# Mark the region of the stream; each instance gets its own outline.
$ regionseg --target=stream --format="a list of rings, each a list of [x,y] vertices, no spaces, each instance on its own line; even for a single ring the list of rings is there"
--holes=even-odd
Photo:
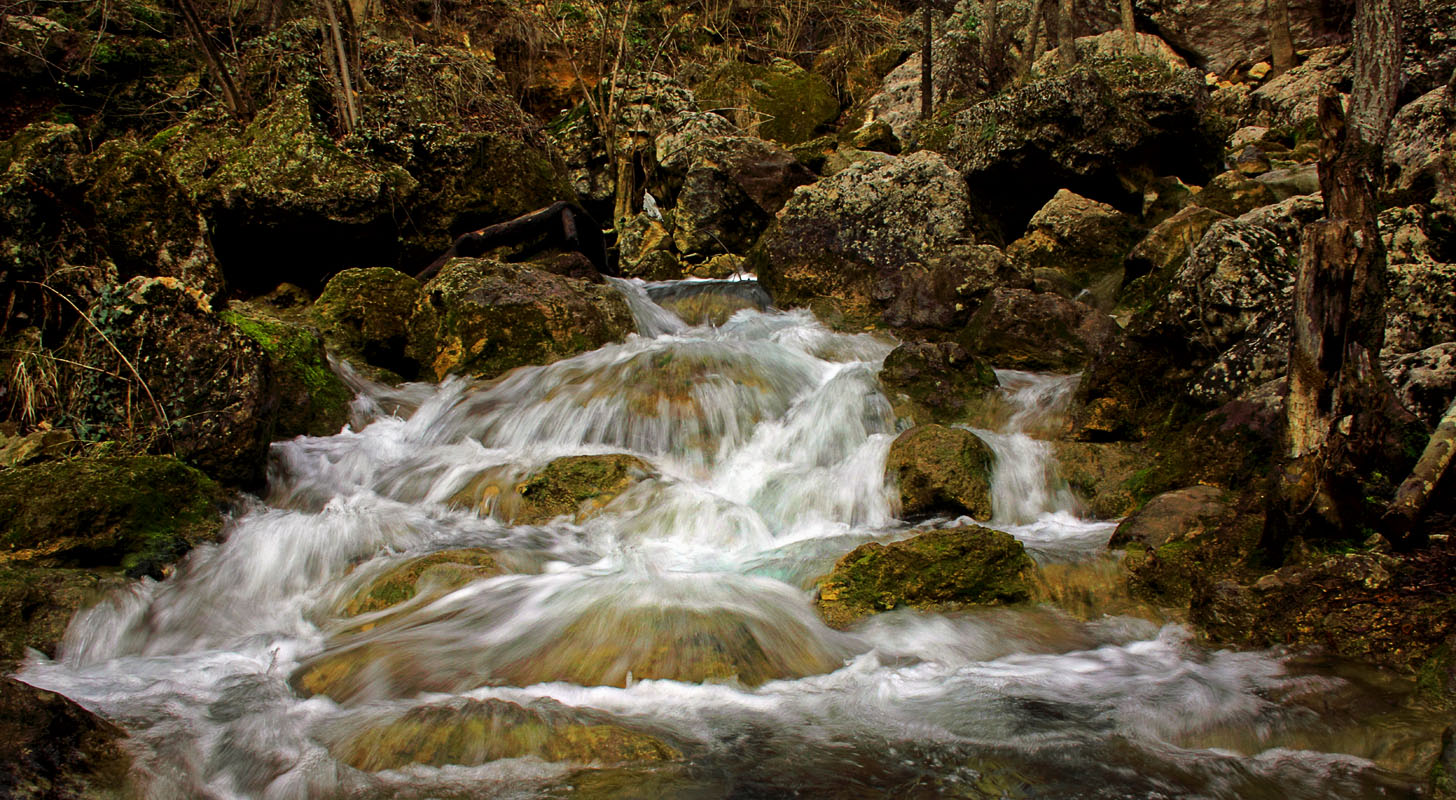
[[[700,798],[1367,798],[1415,796],[1416,778],[1399,772],[1402,732],[1377,732],[1397,707],[1372,678],[1276,652],[1223,652],[1199,646],[1189,631],[1125,602],[1084,614],[1049,603],[948,614],[891,611],[844,632],[826,628],[813,610],[813,582],[856,545],[908,536],[884,477],[885,458],[899,428],[875,376],[893,341],[829,331],[805,311],[740,310],[719,326],[690,326],[652,301],[672,287],[614,280],[631,304],[641,335],[549,366],[522,368],[493,381],[379,386],[355,377],[354,423],[337,435],[275,443],[268,490],[230,521],[224,542],[198,548],[164,581],[141,580],[76,617],[54,662],[34,653],[19,678],[70,697],[132,733],[146,798],[627,797]],[[1065,408],[1074,378],[1000,371],[1008,417],[996,431],[975,431],[995,452],[992,526],[1015,535],[1049,574],[1086,583],[1113,572],[1105,545],[1116,523],[1087,518],[1039,438]],[[559,457],[633,454],[648,469],[596,512],[512,525],[510,487]],[[390,570],[445,551],[487,552],[498,571],[462,566],[402,603],[359,611],[352,599]],[[640,738],[600,746],[648,757],[596,768],[579,758],[513,754],[502,741],[537,735],[543,726],[579,730],[593,742],[617,725]]]

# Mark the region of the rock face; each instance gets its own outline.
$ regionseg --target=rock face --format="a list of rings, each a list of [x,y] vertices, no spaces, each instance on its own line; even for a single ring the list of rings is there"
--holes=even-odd
[[[926,261],[970,237],[970,208],[963,179],[938,155],[924,151],[902,158],[887,157],[854,165],[825,180],[797,191],[750,254],[748,264],[780,306],[808,305],[816,301],[833,301],[849,326],[872,325],[892,294],[880,288],[907,264]]]
[[[886,463],[886,479],[897,482],[902,514],[909,517],[937,514],[968,515],[979,520],[989,520],[992,514],[989,479],[993,461],[992,451],[970,431],[931,424],[915,427],[899,436],[892,445]]]
[[[832,571],[820,583],[815,606],[830,627],[845,628],[869,615],[902,607],[937,610],[1020,602],[1029,599],[1029,575],[1036,567],[1019,542],[1008,534],[974,525],[919,533],[910,538],[885,545],[874,543],[863,544],[839,560]]]
[[[331,278],[312,308],[326,341],[333,352],[360,365],[368,365],[401,377],[412,377],[416,367],[405,355],[408,338],[408,326],[421,286],[414,278],[391,268],[345,269]]]
[[[719,68],[694,90],[699,104],[706,111],[718,110],[746,132],[787,145],[799,144],[814,138],[820,128],[833,121],[839,114],[839,104],[828,81],[824,77],[807,71],[788,60],[776,59],[765,65],[732,62]]]
[[[985,395],[998,385],[994,370],[985,362],[971,357],[960,345],[953,343],[907,343],[899,346],[885,358],[879,377],[881,384],[892,403],[896,416],[908,419],[916,424],[945,423],[966,421],[983,405]]]
[[[221,530],[222,491],[212,479],[172,458],[146,456],[92,459],[78,459],[0,471],[0,528],[6,562],[23,562],[77,568],[120,566],[133,576],[160,576],[162,567],[179,558],[198,543],[214,540]]]
[[[136,278],[101,298],[89,311],[95,326],[79,325],[66,349],[68,359],[90,368],[70,367],[68,407],[84,434],[133,442],[142,446],[171,452],[226,482],[248,485],[260,480],[277,404],[264,347],[215,314],[205,296],[173,279]]]
[[[0,773],[0,796],[22,800],[49,798],[84,798],[100,800],[119,800],[127,796],[126,779],[132,759],[122,745],[126,733],[61,696],[6,677],[0,677],[0,763],[7,765]]]
[[[491,378],[518,366],[549,363],[617,341],[633,330],[633,321],[624,299],[613,289],[533,269],[526,265],[508,264],[481,259],[456,259],[447,264],[421,291],[409,323],[409,355],[420,364],[424,376],[437,381],[452,373]]]
[[[1122,263],[1124,256],[1136,240],[1132,219],[1108,205],[1091,200],[1062,188],[1056,195],[1031,218],[1025,235],[1007,247],[1007,255],[1030,270],[1053,269],[1065,275],[1077,290],[1087,290],[1102,305],[1109,307],[1123,279]]]
[[[1236,68],[1270,60],[1269,45],[1264,4],[1259,0],[1150,0],[1138,3],[1139,14],[1146,14],[1169,44],[1181,52],[1191,54],[1197,67],[1224,75]],[[1289,5],[1291,35],[1297,47],[1305,48],[1321,44],[1333,37],[1343,21],[1340,16],[1327,11],[1328,5],[1315,0],[1290,0]]]
[[[1018,369],[1065,371],[1077,369],[1113,339],[1117,329],[1111,317],[1089,306],[1049,292],[1038,293],[1023,289],[996,289],[982,304],[961,338],[968,352],[998,367]]]

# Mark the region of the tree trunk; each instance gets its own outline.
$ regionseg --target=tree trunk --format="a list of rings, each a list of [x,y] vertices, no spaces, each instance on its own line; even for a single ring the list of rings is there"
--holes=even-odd
[[[1287,0],[1267,0],[1266,8],[1272,60],[1271,77],[1279,75],[1294,67],[1294,47],[1291,34]]]
[[[921,81],[920,89],[921,95],[921,118],[928,121],[932,115],[933,107],[932,44],[933,36],[932,0],[922,0],[922,20]]]
[[[1386,263],[1376,219],[1374,179],[1380,164],[1380,145],[1393,111],[1397,74],[1391,66],[1399,56],[1398,0],[1360,0],[1357,9],[1354,85],[1349,123],[1341,114],[1339,96],[1328,86],[1319,101],[1319,123],[1323,137],[1319,170],[1327,217],[1306,227],[1295,289],[1285,435],[1286,449],[1282,480],[1270,509],[1265,549],[1280,554],[1295,536],[1349,536],[1361,522],[1364,470],[1384,452],[1396,402],[1378,359],[1383,342]]]
[[[1120,0],[1121,24],[1126,38],[1125,43],[1125,50],[1130,54],[1136,54],[1139,50],[1134,11],[1134,5],[1133,0]]]
[[[353,48],[356,56],[350,57],[351,38],[346,34],[346,18],[341,15],[335,0],[315,0],[315,9],[320,18],[320,24],[323,29],[323,49],[338,112],[341,134],[352,134],[362,122],[354,87],[353,77],[357,70],[357,47]]]
[[[997,0],[983,0],[981,11],[981,38],[980,45],[982,66],[988,87],[995,87],[1001,67],[1001,52],[998,41],[999,35],[998,6]]]
[[[1042,39],[1040,35],[1043,12],[1047,0],[1034,0],[1031,7],[1026,31],[1023,37],[1022,59],[1018,71],[1018,80],[1023,82],[1028,79],[1035,61],[1041,54]]]
[[[1394,499],[1382,520],[1380,528],[1387,538],[1402,546],[1420,546],[1426,543],[1424,532],[1418,532],[1415,527],[1436,489],[1446,477],[1456,454],[1456,401],[1453,401],[1443,416],[1414,468],[1398,489]]]
[[[1069,68],[1075,66],[1077,62],[1074,27],[1074,0],[1059,0],[1058,29],[1058,48],[1059,60],[1062,65]]]
[[[221,88],[225,105],[234,116],[243,119],[250,119],[253,114],[251,99],[245,90],[235,84],[227,67],[207,34],[193,0],[175,0],[189,34],[201,51],[205,64]]]

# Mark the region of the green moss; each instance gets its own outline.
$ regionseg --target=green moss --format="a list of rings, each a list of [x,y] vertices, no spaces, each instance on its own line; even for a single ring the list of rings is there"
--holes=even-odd
[[[490,552],[482,550],[451,550],[432,554],[408,561],[374,580],[346,604],[345,613],[352,616],[381,610],[413,599],[425,585],[440,592],[458,588],[476,580],[498,574],[500,569]]]
[[[583,508],[600,509],[628,488],[652,473],[651,467],[636,457],[625,455],[604,455],[600,456],[576,456],[557,459],[516,487],[522,502],[521,510],[514,521],[521,523],[541,522],[564,514],[579,514]]]
[[[282,397],[273,438],[289,438],[299,435],[329,435],[335,433],[347,423],[352,393],[330,369],[319,335],[307,328],[267,317],[247,309],[223,311],[220,316],[262,347],[268,359],[274,383]]]
[[[767,66],[732,62],[722,67],[696,90],[699,103],[706,110],[722,109],[728,115],[740,114],[739,124],[747,129],[756,124],[759,136],[786,144],[798,144],[812,139],[820,129],[838,116],[840,108],[831,85],[824,77],[807,71],[790,61],[777,60]],[[747,114],[736,111],[747,108]]]

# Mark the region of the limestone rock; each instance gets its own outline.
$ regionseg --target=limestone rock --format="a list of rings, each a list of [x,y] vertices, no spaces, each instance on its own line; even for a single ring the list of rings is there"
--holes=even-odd
[[[998,367],[1018,369],[1065,371],[1075,370],[1111,341],[1116,331],[1116,325],[1108,315],[1085,304],[1050,293],[1040,293],[1022,289],[996,289],[983,303],[960,338],[969,353]]]
[[[1221,212],[1200,206],[1190,206],[1157,225],[1126,254],[1125,275],[1129,282],[1146,276],[1150,284],[1161,285],[1167,281],[1187,259],[1191,251],[1213,223],[1228,217]]]
[[[1414,205],[1407,207],[1388,208],[1379,213],[1378,223],[1386,249],[1388,264],[1433,263],[1456,263],[1456,216],[1447,205]]]
[[[436,597],[474,581],[498,574],[502,571],[491,553],[485,550],[467,549],[442,551],[410,559],[376,577],[348,598],[341,611],[346,616],[356,616],[384,610],[420,597]]]
[[[961,331],[971,320],[986,298],[997,288],[1027,289],[1034,281],[1023,268],[1009,259],[998,249],[989,245],[956,245],[930,257],[927,264],[912,263],[897,271],[886,274],[872,288],[872,298],[884,306],[879,319],[903,338],[936,338]]]
[[[1456,264],[1419,262],[1389,265],[1389,283],[1384,353],[1397,354],[1414,352],[1438,344],[1456,339],[1456,306],[1452,302],[1452,287],[1456,285]]]
[[[673,205],[673,240],[678,252],[684,254],[740,253],[746,251],[789,198],[795,188],[812,181],[813,175],[783,148],[757,138],[739,135],[709,138],[693,142],[689,154],[690,160],[677,189],[669,198]]]
[[[574,515],[579,520],[601,509],[630,487],[655,473],[649,465],[634,456],[622,455],[564,457],[553,460],[546,467],[525,480],[516,487],[521,502],[520,509],[513,519],[516,524],[527,524],[545,521],[561,515]]]
[[[312,311],[331,351],[361,367],[373,367],[387,372],[374,374],[381,376],[413,377],[416,367],[405,354],[408,341],[408,325],[422,285],[413,278],[391,268],[345,269],[332,277],[314,305]]]
[[[1267,82],[1252,93],[1252,100],[1260,123],[1274,128],[1285,127],[1299,127],[1309,124],[1317,115],[1317,103],[1319,94],[1325,85],[1341,85],[1351,79],[1350,50],[1344,46],[1332,46],[1316,49],[1307,55],[1302,63],[1285,73]]]
[[[1258,208],[1275,203],[1279,199],[1265,183],[1253,179],[1239,171],[1229,171],[1216,176],[1191,198],[1194,205],[1212,209],[1231,216],[1238,216]]]
[[[1295,255],[1267,229],[1233,219],[1214,222],[1171,283],[1162,310],[1178,323],[1184,333],[1207,351],[1221,353],[1247,335],[1256,334],[1274,317],[1283,317],[1287,308],[1295,274]]]
[[[694,90],[699,104],[706,111],[718,110],[746,132],[787,145],[799,144],[813,138],[820,128],[833,121],[839,114],[839,106],[828,80],[784,59],[775,59],[771,63],[760,65],[732,61],[720,67]]]
[[[1288,198],[1272,204],[1259,207],[1237,217],[1239,222],[1251,224],[1272,232],[1280,242],[1285,243],[1287,251],[1296,252],[1302,239],[1304,226],[1324,217],[1323,199],[1317,194],[1305,194]]]
[[[1317,195],[1320,191],[1318,179],[1318,168],[1316,164],[1303,165],[1273,169],[1257,176],[1256,180],[1269,187],[1276,197],[1282,200],[1301,195]]]
[[[1086,442],[1055,441],[1051,443],[1062,476],[1077,496],[1098,519],[1114,519],[1134,513],[1143,501],[1139,486],[1133,485],[1138,471],[1147,468],[1149,458],[1138,446],[1120,441]],[[1103,424],[1101,434],[1107,439],[1123,437],[1121,413],[1107,415],[1116,421],[1111,425]],[[1095,413],[1090,421],[1084,418],[1084,430],[1099,427]]]
[[[261,346],[268,362],[271,391],[279,399],[269,439],[288,439],[298,436],[328,436],[339,432],[349,421],[349,407],[354,395],[331,369],[320,336],[312,329],[276,318],[254,305],[238,304],[222,314],[222,318]]]
[[[1391,123],[1384,146],[1385,193],[1395,201],[1422,202],[1436,195],[1449,195],[1456,191],[1456,119],[1452,115],[1451,90],[1444,87],[1427,93],[1400,108]]]
[[[927,610],[940,610],[1021,602],[1030,598],[1029,575],[1036,567],[1019,542],[1008,534],[977,526],[917,532],[910,538],[884,545],[875,542],[862,545],[840,559],[830,573],[821,580],[816,601],[817,610],[830,626],[843,629],[872,614],[903,607]]]
[[[894,406],[896,416],[907,419],[916,424],[961,422],[968,421],[985,402],[985,395],[998,385],[994,370],[985,362],[972,358],[960,345],[953,343],[907,343],[899,346],[886,357],[879,376],[882,387]]]
[[[913,517],[934,514],[968,515],[979,520],[989,520],[992,514],[989,479],[993,461],[992,451],[980,439],[967,430],[931,424],[915,427],[897,437],[890,449],[886,464],[887,479],[897,483],[902,514]]]
[[[1210,534],[1224,523],[1231,510],[1226,492],[1214,486],[1196,486],[1160,494],[1119,524],[1109,543],[1109,547],[1118,548],[1133,542],[1155,549],[1175,541],[1185,541]]]
[[[1433,429],[1456,396],[1456,342],[1448,342],[1388,360],[1385,370],[1395,389],[1398,398],[1404,406]]]
[[[618,341],[634,329],[631,314],[620,294],[611,288],[539,271],[521,264],[508,264],[482,259],[457,259],[450,262],[423,287],[410,319],[408,355],[421,364],[424,376],[438,381],[453,373],[490,378],[519,366],[545,364]]]
[[[1122,281],[1122,259],[1136,239],[1132,218],[1105,204],[1090,200],[1065,189],[1061,190],[1031,218],[1025,235],[1007,248],[1008,255],[1031,269],[1052,268],[1064,272],[1079,289],[1088,289],[1098,301],[1110,306],[1112,298]]]

